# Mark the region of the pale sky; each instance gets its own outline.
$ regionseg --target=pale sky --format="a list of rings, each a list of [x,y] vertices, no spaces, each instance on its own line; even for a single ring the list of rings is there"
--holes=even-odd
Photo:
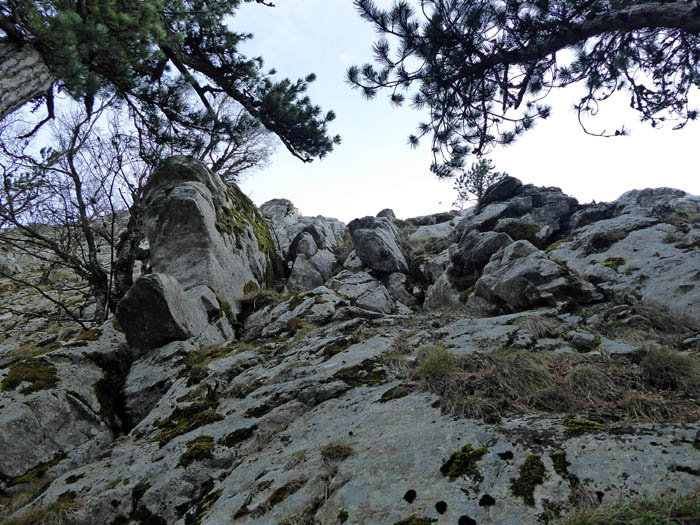
[[[247,54],[263,56],[266,68],[275,67],[281,77],[300,78],[313,71],[318,77],[309,90],[310,99],[325,110],[333,109],[338,117],[330,126],[331,135],[340,134],[344,142],[324,159],[305,164],[290,155],[281,145],[267,168],[248,177],[241,184],[243,190],[259,205],[272,198],[288,198],[306,215],[324,215],[348,222],[357,216],[374,215],[384,208],[392,208],[398,217],[403,218],[449,210],[456,196],[452,181],[439,180],[430,173],[431,156],[427,139],[417,151],[407,147],[407,136],[414,132],[422,115],[409,107],[395,108],[383,92],[370,102],[345,82],[345,71],[352,64],[362,64],[372,60],[371,46],[376,37],[371,26],[360,18],[350,0],[275,0],[276,7],[270,9],[254,3],[243,4],[232,24],[234,30],[250,32],[256,36],[241,49]],[[603,108],[600,116],[590,122],[592,128],[613,130],[623,124],[632,131],[629,137],[606,138],[592,137],[584,134],[571,107],[577,99],[574,86],[544,101],[553,106],[553,115],[546,121],[541,121],[509,147],[496,149],[490,157],[499,171],[505,171],[527,183],[558,187],[581,202],[614,200],[627,190],[663,186],[679,188],[700,195],[700,171],[697,160],[700,152],[700,123],[690,123],[684,130],[656,129],[639,122],[638,114],[630,110],[625,95]],[[391,1],[383,0],[376,3],[386,7]]]

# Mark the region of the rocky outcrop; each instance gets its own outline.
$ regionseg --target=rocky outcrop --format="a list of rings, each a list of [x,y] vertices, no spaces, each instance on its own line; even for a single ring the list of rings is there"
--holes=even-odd
[[[352,239],[353,246],[357,255],[365,266],[370,269],[381,272],[405,272],[409,269],[405,258],[397,243],[397,232],[391,220],[385,217],[365,217],[351,221],[348,226]]]
[[[152,175],[145,188],[145,226],[150,248],[150,263],[154,273],[138,280],[119,305],[117,315],[131,345],[145,349],[155,348],[173,341],[182,340],[201,335],[213,320],[229,326],[221,328],[221,343],[236,324],[235,315],[239,310],[239,302],[249,288],[265,286],[281,269],[280,260],[266,222],[251,201],[234,185],[227,185],[199,161],[185,157],[173,157]],[[144,303],[153,306],[142,313]]]
[[[263,205],[264,219],[238,202],[236,192],[191,160],[173,160],[171,174],[161,173],[149,183],[149,232],[156,253],[153,273],[142,276],[120,305],[118,318],[87,332],[68,327],[53,331],[34,320],[26,326],[28,344],[0,339],[0,520],[11,516],[33,522],[58,509],[77,525],[100,523],[305,523],[394,524],[414,522],[535,524],[557,520],[581,504],[606,505],[636,499],[639,494],[687,496],[700,489],[696,461],[700,427],[696,408],[700,389],[700,338],[697,327],[700,238],[698,197],[667,189],[634,191],[609,204],[580,205],[554,188],[533,188],[513,179],[494,189],[482,208],[399,221],[389,213],[351,222],[353,253],[337,220],[303,217],[289,201],[275,200]],[[0,278],[0,295],[10,304],[27,302],[28,292]],[[275,267],[265,245],[285,257],[275,288],[263,286]],[[243,285],[220,282],[231,264],[251,279]],[[17,317],[1,315],[0,326],[16,338]],[[40,268],[22,261],[18,274]]]
[[[603,295],[591,284],[569,270],[566,266],[551,259],[527,241],[522,240],[507,245],[492,256],[474,287],[474,293],[469,299],[471,304],[492,313],[518,311],[526,310],[534,307],[553,306],[560,302],[571,302],[575,304],[589,304],[603,299]],[[486,307],[480,299],[484,300],[488,303]]]

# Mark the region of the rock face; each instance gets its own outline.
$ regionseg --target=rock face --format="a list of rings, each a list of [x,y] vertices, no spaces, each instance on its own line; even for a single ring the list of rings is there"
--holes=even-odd
[[[510,177],[489,191],[481,208],[401,220],[388,211],[349,223],[350,239],[339,220],[304,216],[287,200],[268,201],[259,214],[248,200],[192,159],[174,158],[148,184],[148,229],[153,271],[141,277],[119,305],[116,318],[86,331],[31,319],[19,333],[15,314],[0,314],[0,326],[8,335],[0,343],[0,517],[35,522],[61,509],[69,523],[285,524],[553,523],[581,505],[614,505],[647,496],[690,496],[700,489],[698,473],[700,366],[700,198],[666,188],[628,192],[613,203],[581,205],[555,188],[535,188]],[[0,276],[0,295],[6,303],[26,305],[32,293]],[[21,277],[41,269],[34,261],[18,261],[13,270]]]
[[[352,239],[353,246],[358,256],[364,265],[370,269],[382,272],[405,272],[408,268],[406,260],[397,243],[396,230],[390,219],[386,217],[366,217],[353,220],[348,226]]]
[[[259,285],[264,284],[267,273],[273,272],[274,246],[265,221],[250,200],[233,185],[226,186],[219,177],[196,160],[184,157],[172,157],[150,178],[145,189],[146,220],[145,224],[151,252],[151,264],[153,271],[168,274],[175,278],[185,290],[201,285],[209,287],[236,311],[245,285],[251,281]]]
[[[145,188],[145,224],[150,250],[153,275],[140,278],[118,306],[117,315],[131,345],[148,349],[202,334],[206,329],[212,316],[223,309],[235,314],[239,312],[239,301],[245,294],[245,288],[265,286],[280,268],[279,257],[266,222],[250,200],[234,185],[226,186],[219,177],[197,160],[185,157],[173,157],[152,175]],[[142,314],[144,303],[153,306]],[[231,329],[236,320],[226,318]]]

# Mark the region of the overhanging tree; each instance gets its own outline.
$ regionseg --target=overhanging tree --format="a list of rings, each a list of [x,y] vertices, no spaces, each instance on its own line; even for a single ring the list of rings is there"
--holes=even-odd
[[[550,107],[540,102],[554,89],[582,81],[586,92],[576,103],[579,119],[598,113],[599,103],[621,90],[629,95],[630,106],[654,127],[671,120],[678,129],[697,117],[698,111],[689,104],[689,92],[700,85],[700,4],[694,1],[584,0],[435,0],[397,1],[392,9],[380,10],[372,0],[353,0],[362,17],[374,25],[381,38],[373,45],[377,67],[370,64],[348,69],[348,81],[370,98],[382,89],[389,91],[392,102],[400,105],[408,96],[414,107],[428,110],[428,118],[408,140],[414,146],[425,135],[431,135],[434,156],[433,171],[440,176],[451,176],[456,168],[462,167],[467,154],[484,155],[497,145],[508,144],[550,113]],[[622,135],[626,129],[621,128],[599,135]]]
[[[100,96],[116,95],[128,105],[137,124],[157,140],[188,147],[205,131],[211,130],[236,137],[235,121],[218,116],[212,104],[212,96],[224,96],[239,103],[251,117],[276,134],[292,155],[306,162],[327,154],[340,139],[327,135],[327,123],[335,118],[333,112],[324,113],[304,94],[314,75],[297,80],[273,81],[274,70],[264,71],[261,57],[250,58],[239,52],[238,47],[253,35],[233,31],[225,24],[244,1],[273,6],[262,0],[5,0],[0,6],[0,119],[31,98],[46,101],[47,118],[53,117],[53,89],[65,90],[74,98],[83,102],[89,115]],[[187,95],[195,92],[199,103],[191,106]],[[24,68],[32,60],[33,66]]]

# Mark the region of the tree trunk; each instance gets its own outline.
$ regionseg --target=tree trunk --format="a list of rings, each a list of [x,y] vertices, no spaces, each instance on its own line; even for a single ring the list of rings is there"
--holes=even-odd
[[[45,64],[40,54],[29,43],[22,46],[14,43],[0,42],[0,120],[26,102],[47,91],[55,79]]]

